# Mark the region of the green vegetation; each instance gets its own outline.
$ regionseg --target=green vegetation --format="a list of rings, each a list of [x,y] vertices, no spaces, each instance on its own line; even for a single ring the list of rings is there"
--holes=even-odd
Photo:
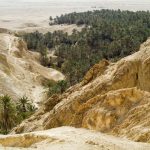
[[[16,109],[18,114],[18,118],[19,117],[21,121],[27,118],[33,114],[36,110],[35,106],[34,105],[30,103],[29,99],[25,96],[21,97],[23,98],[20,98],[17,104]]]
[[[114,61],[121,58],[131,54],[138,50],[141,43],[143,43],[150,35],[150,12],[138,11],[137,12],[114,10],[104,10],[98,11],[91,11],[80,13],[73,13],[62,15],[53,19],[53,24],[70,24],[85,25],[81,32],[74,30],[71,36],[60,31],[55,31],[54,33],[50,33],[42,34],[37,32],[24,35],[24,38],[27,43],[29,49],[40,52],[42,56],[41,62],[46,66],[53,66],[47,55],[50,50],[55,50],[55,55],[58,56],[57,61],[57,67],[66,75],[69,86],[81,81],[81,80],[89,68],[99,61],[104,58],[109,60]],[[52,24],[52,19],[50,16],[50,24]]]
[[[46,85],[46,86],[48,89],[48,96],[52,96],[54,94],[62,94],[64,91],[65,93],[65,91],[67,87],[67,81],[63,80],[57,82],[53,81],[48,81]]]
[[[15,124],[14,120],[16,120],[16,116],[15,107],[13,103],[11,102],[11,98],[7,95],[6,95],[0,98],[0,109],[1,107],[0,111],[1,109],[0,115],[0,119],[1,117],[0,122],[0,128],[4,134],[8,133],[8,132]]]
[[[14,127],[22,121],[27,118],[32,114],[34,113],[36,109],[34,105],[30,103],[29,102],[27,98],[27,97],[20,98],[17,105],[13,103],[12,98],[7,95],[5,95],[0,97],[0,133],[5,134],[6,134]]]

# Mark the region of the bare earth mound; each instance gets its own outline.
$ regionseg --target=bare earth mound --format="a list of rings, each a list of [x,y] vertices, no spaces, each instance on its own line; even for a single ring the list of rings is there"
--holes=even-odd
[[[62,80],[64,77],[61,73],[55,70],[50,68],[46,68],[40,65],[39,58],[40,58],[38,53],[29,52],[26,45],[23,40],[19,38],[9,34],[4,33],[0,33],[0,94],[8,94],[15,99],[16,99],[25,95],[35,102],[36,103],[42,101],[45,96],[45,90],[43,86],[42,87],[42,82],[45,80]]]

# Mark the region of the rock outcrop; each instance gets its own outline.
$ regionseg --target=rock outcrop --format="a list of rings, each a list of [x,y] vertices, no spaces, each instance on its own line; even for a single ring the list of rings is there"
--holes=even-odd
[[[64,76],[59,72],[53,69],[44,67],[41,65],[39,60],[41,56],[37,53],[28,51],[27,48],[26,43],[20,38],[16,37],[13,35],[6,33],[0,33],[0,94],[6,94],[10,95],[13,99],[16,99],[21,97],[25,95],[30,99],[37,103],[43,100],[45,96],[45,90],[43,86],[42,87],[42,82],[45,80],[55,80],[55,81],[64,79]]]
[[[63,95],[51,97],[41,108],[39,111],[30,118],[26,120],[12,131],[12,133],[16,133],[29,132],[39,130],[45,130],[62,126],[67,126],[82,127],[103,132],[123,137],[127,137],[135,141],[150,142],[150,75],[150,38],[143,45],[142,43],[140,50],[136,53],[132,55],[122,59],[115,63],[111,63],[105,60],[96,65],[87,73],[82,82],[67,90]]]
[[[127,140],[128,139],[123,139],[103,134],[99,132],[92,131],[84,129],[78,129],[71,127],[59,127],[61,128],[57,128],[38,132],[29,133],[17,135],[7,136],[0,136],[0,150],[52,150],[130,150],[128,149],[137,150],[148,150],[150,149],[150,145],[149,144],[139,143]]]

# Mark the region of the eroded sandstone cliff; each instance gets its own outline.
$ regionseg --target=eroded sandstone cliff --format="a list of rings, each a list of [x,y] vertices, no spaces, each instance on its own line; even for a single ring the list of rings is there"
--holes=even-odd
[[[29,132],[39,130],[44,130],[61,126],[67,126],[82,127],[116,135],[118,136],[127,137],[135,141],[150,142],[150,75],[150,38],[143,45],[142,43],[140,50],[136,53],[121,60],[115,63],[111,63],[105,60],[103,60],[99,63],[94,66],[85,76],[82,82],[69,89],[62,95],[55,95],[48,99],[38,112],[30,118],[26,120],[12,131],[12,133],[18,133]]]

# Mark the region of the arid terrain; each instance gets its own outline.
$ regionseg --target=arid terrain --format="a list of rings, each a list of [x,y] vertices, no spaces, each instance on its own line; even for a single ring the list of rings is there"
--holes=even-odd
[[[95,149],[100,149],[104,150],[108,149],[113,150],[126,150],[130,148],[137,150],[146,150],[150,149],[150,145],[145,143],[150,143],[149,124],[149,110],[150,96],[149,89],[150,91],[149,74],[150,40],[146,40],[148,41],[141,45],[140,51],[115,63],[111,63],[105,60],[102,61],[91,68],[84,78],[82,82],[70,88],[62,95],[58,96],[54,96],[47,100],[34,115],[12,130],[11,134],[18,133],[25,133],[20,135],[13,135],[3,136],[0,139],[0,144],[4,147],[12,147],[7,149],[16,149],[22,147],[25,149],[45,148],[46,149],[51,148],[55,150],[62,148],[65,150],[71,147],[76,150],[81,148],[86,150]],[[77,128],[85,128],[96,131],[91,131],[83,129],[77,129],[69,127],[56,128],[61,126],[73,126]],[[15,38],[10,36],[4,34],[0,35],[9,38]],[[30,133],[28,132],[39,131],[34,133]],[[57,129],[48,130],[48,129],[55,128]],[[120,138],[112,137],[114,136],[118,136]],[[107,133],[110,135],[105,135]]]
[[[28,97],[35,103],[37,103],[43,100],[46,94],[45,93],[45,89],[43,85],[42,87],[42,82],[45,80],[62,80],[64,77],[61,73],[53,69],[44,67],[40,64],[40,56],[38,53],[32,52],[28,52],[26,44],[22,40],[18,38],[13,35],[5,33],[0,33],[0,92],[4,94],[8,94],[14,98],[15,99],[19,98],[26,95]]]
[[[113,9],[130,10],[134,11],[139,10],[150,10],[149,5],[150,5],[150,1],[148,0],[143,0],[142,2],[139,0],[87,0],[71,0],[73,1],[67,0],[62,0],[64,1],[56,0],[41,0],[43,1],[37,0],[14,0],[12,3],[12,0],[1,0],[0,3],[0,28],[5,28],[15,30],[21,29],[22,30],[25,28],[29,30],[30,30],[34,27],[37,29],[43,27],[41,28],[46,28],[47,31],[49,27],[48,22],[49,24],[49,16],[55,17],[55,16],[76,11],[77,12],[81,12],[89,10],[102,9]]]
[[[45,88],[42,82],[49,80],[57,81],[65,79],[65,76],[59,71],[55,69],[42,66],[40,62],[40,53],[29,51],[25,42],[22,38],[17,37],[15,33],[29,33],[37,30],[42,33],[51,32],[57,30],[61,30],[70,34],[74,28],[81,32],[82,26],[70,25],[59,25],[49,26],[49,16],[54,16],[69,12],[78,11],[78,12],[88,10],[107,8],[111,9],[134,10],[150,10],[150,0],[144,0],[142,4],[140,0],[124,1],[126,0],[94,0],[93,2],[84,0],[79,2],[74,0],[71,3],[67,0],[63,3],[58,0],[54,1],[50,0],[39,1],[36,3],[32,0],[15,0],[15,8],[11,0],[0,1],[0,94],[9,94],[15,100],[25,95],[30,98],[39,109],[30,117],[26,119],[12,130],[8,135],[0,135],[0,150],[42,150],[91,150],[149,150],[150,148],[150,62],[150,38],[141,45],[139,51],[127,57],[121,59],[114,63],[104,59],[92,67],[86,74],[81,82],[69,88],[62,94],[55,94],[49,98],[46,97]]]
[[[22,134],[21,135],[3,136],[0,138],[0,142],[2,145],[0,148],[2,150],[27,150],[25,149],[32,150],[42,150],[40,149],[47,150],[76,150],[128,150],[132,148],[132,150],[148,150],[150,149],[150,145],[149,144],[141,143],[134,142],[129,140],[112,136],[100,133],[101,132],[92,131],[85,129],[78,129],[71,127],[59,127],[61,128],[56,128],[49,130],[30,133]]]
[[[105,60],[101,61],[92,68],[85,76],[82,82],[74,86],[69,89],[62,95],[58,96],[54,96],[47,100],[37,113],[30,118],[26,120],[20,125],[14,129],[12,133],[19,133],[50,129],[62,126],[72,126],[81,128],[81,127],[99,131],[112,134],[118,136],[122,137],[126,137],[132,140],[139,142],[150,142],[149,118],[150,90],[150,83],[149,76],[150,68],[149,64],[150,58],[150,40],[146,40],[148,41],[142,44],[140,50],[136,53],[132,55],[122,59],[115,63],[111,63]]]

